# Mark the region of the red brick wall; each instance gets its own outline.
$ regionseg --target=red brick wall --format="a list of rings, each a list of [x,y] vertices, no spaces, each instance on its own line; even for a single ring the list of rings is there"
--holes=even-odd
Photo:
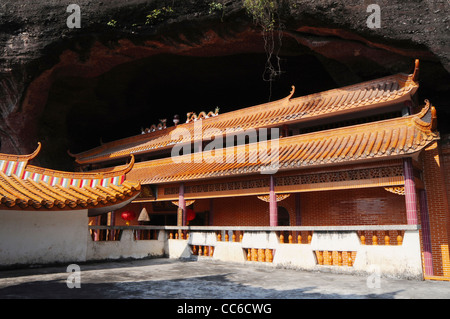
[[[323,192],[301,193],[301,224],[307,226],[325,226],[354,225],[376,225],[399,224],[406,224],[406,213],[404,196],[393,194],[381,188],[366,188],[368,189],[345,190]]]
[[[260,200],[255,196],[244,196],[242,197],[236,197],[220,198],[214,199],[213,205],[214,209],[214,214],[213,218],[215,226],[269,226],[269,204]]]
[[[300,193],[301,225],[304,226],[364,225],[406,224],[406,215],[404,197],[387,192],[384,188],[372,188],[368,189],[329,191],[305,193]],[[214,199],[214,225],[227,226],[269,226],[269,203],[261,201],[255,196],[239,197]],[[295,195],[291,195],[288,199],[279,202],[279,206],[285,207],[289,213],[291,225],[296,225],[295,202]]]
[[[423,160],[423,176],[428,202],[432,250],[434,271],[434,275],[439,276],[450,276],[449,243],[449,229],[450,224],[447,199],[446,184],[448,185],[448,179],[444,178],[447,173],[441,163],[443,157],[446,162],[446,156],[439,156],[439,152],[438,143],[436,142],[425,149]]]
[[[447,197],[447,205],[450,205],[450,135],[449,135],[444,138],[443,137],[443,142],[441,146],[441,153],[442,167]],[[449,207],[448,210],[450,211]]]

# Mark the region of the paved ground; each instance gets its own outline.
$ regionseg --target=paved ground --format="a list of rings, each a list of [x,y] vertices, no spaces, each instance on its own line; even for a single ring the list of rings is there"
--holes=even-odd
[[[0,270],[0,298],[37,298],[66,299],[73,298],[82,299],[101,298],[110,299],[114,298],[151,299],[327,299],[410,299],[450,299],[450,282],[430,281],[412,281],[381,278],[379,282],[375,281],[367,281],[368,277],[337,274],[308,272],[289,269],[277,269],[273,267],[235,264],[211,261],[185,261],[166,259],[141,260],[80,264],[80,273],[67,273],[67,266],[16,270]],[[68,289],[67,278],[71,275],[73,285],[80,278],[80,288]]]

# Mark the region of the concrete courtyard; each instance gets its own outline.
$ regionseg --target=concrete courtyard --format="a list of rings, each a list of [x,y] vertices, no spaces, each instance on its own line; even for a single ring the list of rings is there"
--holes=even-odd
[[[229,263],[203,260],[199,261],[187,261],[161,258],[156,259],[132,260],[79,264],[79,272],[67,272],[67,266],[50,267],[0,271],[0,298],[5,299],[30,298],[49,299],[117,299],[121,298],[142,299],[374,299],[450,299],[450,282],[438,281],[415,281],[380,278],[376,276],[357,276],[342,274],[307,272],[298,270],[274,268],[266,265]]]

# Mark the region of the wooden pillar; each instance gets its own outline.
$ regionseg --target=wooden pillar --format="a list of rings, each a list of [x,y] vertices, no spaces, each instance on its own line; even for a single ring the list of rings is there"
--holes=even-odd
[[[420,210],[421,222],[422,238],[423,244],[423,252],[425,268],[425,275],[429,276],[433,276],[434,273],[433,268],[432,253],[431,238],[429,217],[427,196],[425,190],[420,190],[419,195]]]
[[[417,200],[415,184],[413,171],[413,167],[411,158],[407,158],[403,160],[404,171],[405,187],[405,199],[406,205],[407,221],[408,225],[418,225],[417,210]]]
[[[111,224],[108,226],[115,226],[115,211],[111,211],[110,214],[110,220],[109,224]],[[110,241],[114,240],[115,232],[113,229],[110,229],[109,238]]]
[[[286,124],[285,123],[282,127],[282,137],[288,137],[289,135],[289,126]]]
[[[270,175],[270,185],[269,194],[270,204],[269,208],[270,220],[270,226],[278,226],[278,217],[277,204],[275,190],[275,179],[273,175]]]
[[[184,196],[184,183],[181,183],[179,189],[179,207],[181,210],[182,217],[181,226],[186,226],[186,204]]]
[[[100,231],[99,229],[95,229],[97,230],[94,230],[94,241],[99,241],[100,238],[99,233],[100,235]],[[97,216],[93,219],[95,220],[94,225],[99,226],[101,223],[100,216]]]
[[[300,193],[296,193],[295,196],[295,208],[296,222],[296,226],[301,226],[301,212],[300,203],[301,205]]]
[[[210,198],[209,202],[210,206],[209,213],[209,225],[212,226],[214,225],[214,201],[213,203],[214,199],[212,198]]]

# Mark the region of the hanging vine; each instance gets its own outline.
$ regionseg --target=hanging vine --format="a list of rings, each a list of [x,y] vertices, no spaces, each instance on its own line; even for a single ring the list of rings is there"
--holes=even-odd
[[[282,43],[282,32],[283,26],[279,19],[280,1],[282,0],[243,0],[243,5],[248,13],[253,19],[254,23],[262,28],[262,33],[264,41],[264,47],[266,54],[266,59],[265,68],[263,74],[263,80],[269,82],[270,85],[269,100],[271,99],[272,91],[272,82],[282,74],[279,54]]]

